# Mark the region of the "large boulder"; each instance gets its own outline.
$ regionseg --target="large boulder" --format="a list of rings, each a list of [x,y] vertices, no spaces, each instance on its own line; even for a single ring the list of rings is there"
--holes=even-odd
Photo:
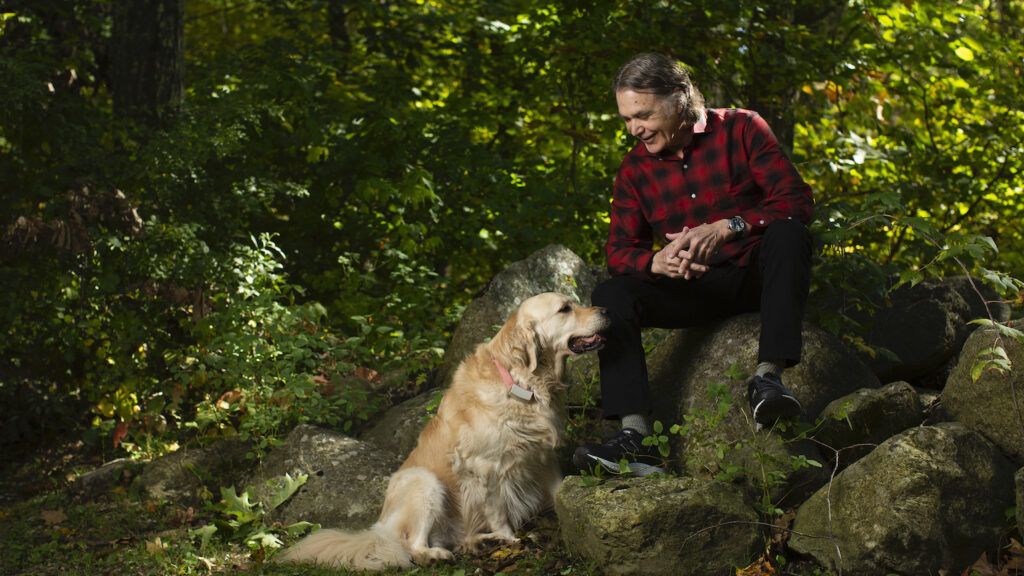
[[[788,546],[797,553],[813,556],[818,562],[837,571],[841,552],[841,572],[848,576],[888,574],[906,575],[959,573],[983,552],[997,547],[1004,522],[1004,512],[1013,502],[1013,466],[984,436],[953,422],[914,428],[886,441],[868,455],[843,471],[798,509]]]
[[[926,281],[912,287],[904,286],[894,291],[887,302],[881,304],[871,317],[857,318],[870,328],[865,340],[880,352],[873,357],[863,357],[882,382],[901,380],[930,383],[939,375],[939,381],[933,386],[940,387],[949,363],[956,355],[968,335],[975,327],[968,322],[976,318],[987,318],[990,312],[995,320],[1006,321],[1011,317],[1008,305],[997,302],[998,296],[991,287],[964,275],[935,281]]]
[[[989,370],[983,371],[977,381],[973,381],[972,372],[979,353],[995,343],[997,334],[996,329],[988,328],[975,332],[969,337],[960,354],[958,362],[948,380],[942,395],[943,405],[955,420],[983,434],[1001,448],[1003,452],[1019,464],[1024,464],[1024,369],[1024,344],[1009,337],[1002,337],[1002,343],[1012,364],[1012,370],[1001,373]],[[1024,329],[1024,319],[1009,324],[1016,329]]]
[[[941,283],[956,291],[964,299],[968,306],[967,315],[963,318],[968,322],[975,319],[988,318],[991,314],[991,319],[1001,322],[1009,321],[1012,312],[1009,304],[1003,302],[996,290],[978,278],[973,278],[962,275],[943,279]],[[969,323],[964,326],[965,333],[961,336],[965,337],[975,327]]]
[[[556,509],[565,545],[569,552],[600,566],[604,573],[612,575],[704,575],[732,573],[733,568],[747,566],[763,547],[763,535],[757,524],[758,517],[745,502],[741,491],[733,485],[690,478],[654,477],[609,480],[594,486],[592,478],[568,477],[556,493]]]
[[[288,524],[300,521],[319,523],[326,527],[349,529],[364,529],[378,519],[390,474],[399,467],[400,461],[394,454],[386,453],[374,446],[332,431],[301,424],[293,430],[283,444],[272,450],[256,473],[246,484],[254,489],[257,499],[266,502],[279,484],[277,480],[287,473],[294,477],[300,474],[308,474],[308,481],[288,500],[271,513],[271,519]]]
[[[581,302],[589,302],[591,292],[598,282],[598,272],[594,270],[569,249],[560,245],[550,245],[535,252],[525,259],[514,263],[493,278],[480,296],[476,298],[467,306],[455,331],[434,380],[439,387],[446,387],[459,363],[463,358],[474,350],[477,345],[493,336],[511,313],[516,310],[523,300],[538,293],[552,291],[575,297]]]
[[[99,467],[87,472],[76,478],[69,488],[70,493],[83,499],[92,500],[105,495],[116,487],[127,483],[128,479],[132,478],[140,466],[128,458],[119,458],[106,463]]]
[[[218,494],[220,487],[238,484],[253,465],[253,461],[247,456],[252,444],[237,438],[225,438],[200,447],[185,447],[154,460],[145,465],[141,474],[136,481],[143,492],[156,499],[173,499],[181,501],[200,501],[203,494]]]
[[[824,461],[814,442],[791,440],[776,431],[755,431],[746,397],[746,376],[756,364],[760,326],[759,314],[743,314],[704,327],[677,331],[649,355],[648,365],[654,397],[660,399],[655,408],[655,418],[667,423],[687,423],[689,434],[673,445],[673,453],[680,455],[685,472],[707,478],[722,473],[747,477],[751,493],[760,494],[767,487],[775,504],[792,505],[814,492],[828,477],[827,467],[799,466],[805,460]],[[803,329],[802,363],[785,371],[784,380],[800,400],[805,410],[805,420],[812,422],[829,402],[859,389],[879,386],[878,380],[836,337],[806,323]],[[764,486],[763,478],[771,478],[768,486]]]
[[[834,454],[838,452],[838,467],[844,468],[867,454],[878,444],[900,432],[922,423],[924,415],[918,393],[907,382],[897,382],[877,389],[862,389],[831,402],[822,412],[822,424],[814,438],[832,449],[825,451]]]
[[[404,460],[416,445],[421,431],[436,410],[441,398],[441,390],[431,390],[407,400],[391,408],[378,418],[376,424],[360,436],[361,440],[372,443],[385,452]]]

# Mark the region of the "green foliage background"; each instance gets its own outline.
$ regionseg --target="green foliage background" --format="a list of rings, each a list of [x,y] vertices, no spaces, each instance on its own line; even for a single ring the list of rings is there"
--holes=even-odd
[[[609,84],[615,69],[637,51],[666,50],[689,66],[711,105],[749,107],[765,113],[816,193],[819,252],[815,293],[840,305],[810,311],[816,321],[837,331],[851,324],[848,313],[901,282],[966,270],[989,278],[1013,298],[1024,270],[1022,214],[1024,2],[1018,1],[877,0],[693,1],[371,0],[330,4],[327,0],[190,0],[186,2],[186,96],[181,110],[164,129],[145,129],[113,114],[110,76],[111,0],[38,1],[13,3],[0,12],[0,212],[6,229],[0,279],[0,400],[5,406],[4,442],[27,438],[60,424],[87,424],[98,445],[150,452],[169,437],[241,434],[257,438],[261,449],[298,421],[354,426],[374,413],[375,382],[416,388],[428,377],[464,304],[500,269],[551,242],[563,243],[594,264],[602,263],[611,178],[630,141],[617,117]],[[138,212],[135,229],[123,218],[89,217],[89,208],[115,190]]]

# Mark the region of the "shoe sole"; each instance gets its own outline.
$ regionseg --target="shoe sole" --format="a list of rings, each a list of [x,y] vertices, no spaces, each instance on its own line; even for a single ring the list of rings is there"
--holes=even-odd
[[[664,469],[656,466],[637,462],[629,462],[627,465],[630,471],[630,475],[641,477],[656,473],[665,473]],[[596,456],[590,455],[586,457],[593,461],[612,474],[623,475],[623,473],[618,462],[612,462]]]
[[[796,398],[788,395],[782,395],[771,401],[767,399],[763,400],[756,405],[753,410],[753,417],[756,423],[763,426],[774,424],[775,421],[785,418],[797,418],[802,412],[802,406]]]

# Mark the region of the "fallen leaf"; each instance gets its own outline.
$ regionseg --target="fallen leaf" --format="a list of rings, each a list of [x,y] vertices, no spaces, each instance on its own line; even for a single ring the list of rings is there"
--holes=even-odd
[[[113,447],[117,448],[127,435],[128,429],[128,423],[124,421],[120,421],[116,426],[113,434]]]
[[[1006,560],[1003,566],[1003,570],[1002,574],[1014,574],[1020,572],[1024,572],[1024,545],[1015,539],[1011,539],[1011,543],[1004,549],[1006,552]]]
[[[157,555],[162,554],[167,545],[163,543],[159,536],[152,541],[146,541],[145,545],[147,553],[153,555]]]
[[[999,576],[999,572],[997,570],[988,560],[987,553],[982,552],[981,556],[971,566],[963,571],[962,576]]]
[[[53,526],[61,523],[67,519],[67,516],[62,509],[58,509],[54,510],[42,510],[40,515],[45,523],[49,526]]]
[[[230,405],[239,401],[243,395],[242,391],[237,389],[233,389],[222,394],[216,402],[216,406],[222,409],[226,409],[230,407]]]
[[[371,383],[377,384],[381,382],[381,376],[376,370],[364,367],[356,367],[354,371],[354,375],[359,378]]]
[[[795,518],[796,514],[795,510],[791,510],[786,512],[774,520],[771,531],[772,540],[772,544],[778,546],[787,542],[791,534],[790,529]]]
[[[772,576],[776,575],[776,571],[768,559],[766,553],[763,553],[755,562],[744,568],[737,568],[734,576]]]

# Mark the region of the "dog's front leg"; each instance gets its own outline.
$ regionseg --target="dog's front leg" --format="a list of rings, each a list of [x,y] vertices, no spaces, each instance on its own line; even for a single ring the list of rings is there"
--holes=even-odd
[[[486,483],[481,475],[467,470],[463,473],[460,483],[460,504],[459,508],[463,526],[463,538],[456,551],[460,553],[471,553],[475,552],[480,542],[479,535],[485,532],[488,528],[488,521],[485,504],[488,497]]]
[[[466,529],[460,551],[473,553],[477,551],[484,542],[497,541],[505,543],[517,542],[513,528],[509,521],[507,508],[501,488],[501,483],[496,479],[484,480],[479,475],[472,487],[466,486],[463,490],[463,512]],[[465,498],[469,493],[473,496],[472,507],[467,506]]]

